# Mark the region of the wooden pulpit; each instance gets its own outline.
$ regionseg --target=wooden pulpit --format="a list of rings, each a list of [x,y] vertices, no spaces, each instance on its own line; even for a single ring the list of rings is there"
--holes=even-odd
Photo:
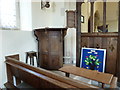
[[[52,70],[58,69],[63,66],[63,52],[64,48],[63,50],[64,45],[63,44],[64,40],[64,36],[66,35],[67,28],[44,28],[40,29],[36,29],[35,28],[34,33],[37,38],[38,44],[38,62],[40,67],[47,69],[54,69]]]

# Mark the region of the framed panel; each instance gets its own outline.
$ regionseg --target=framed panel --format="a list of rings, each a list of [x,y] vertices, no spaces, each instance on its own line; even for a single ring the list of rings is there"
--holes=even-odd
[[[67,27],[70,28],[76,28],[76,11],[69,10],[68,12],[68,10],[66,11],[67,15]],[[84,23],[84,17],[85,16],[81,15],[81,23]]]
[[[70,28],[75,28],[76,27],[76,23],[75,18],[76,18],[75,13],[75,11],[71,11],[73,10],[69,11],[66,11],[67,15],[67,27]]]
[[[96,70],[100,72],[104,72],[105,68],[105,61],[106,53],[106,49],[102,49],[90,48],[82,48],[81,55],[81,60],[80,67],[83,68],[94,70]]]

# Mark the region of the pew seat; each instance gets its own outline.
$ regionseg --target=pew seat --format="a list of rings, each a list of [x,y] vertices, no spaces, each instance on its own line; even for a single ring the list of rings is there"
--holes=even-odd
[[[106,73],[100,72],[94,70],[84,69],[86,68],[81,68],[73,66],[65,66],[59,69],[59,70],[63,72],[65,72],[67,78],[68,76],[69,78],[70,74],[71,74],[79,76],[92,80],[96,81],[100,83],[102,83],[102,87],[103,89],[105,84],[110,85],[110,88],[116,88],[117,86],[117,80],[118,78],[114,76],[113,75],[113,74]]]

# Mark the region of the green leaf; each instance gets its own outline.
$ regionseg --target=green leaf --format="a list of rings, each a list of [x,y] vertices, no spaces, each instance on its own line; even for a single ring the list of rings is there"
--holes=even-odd
[[[90,55],[89,58],[92,59],[92,55]]]
[[[85,62],[88,62],[86,59]]]
[[[100,60],[98,59],[95,61],[98,62]]]
[[[89,62],[86,62],[86,65],[89,65]]]
[[[97,62],[94,63],[97,65],[99,65],[99,63]]]
[[[95,64],[98,65],[99,65],[99,63]]]
[[[92,61],[89,62],[92,64]]]

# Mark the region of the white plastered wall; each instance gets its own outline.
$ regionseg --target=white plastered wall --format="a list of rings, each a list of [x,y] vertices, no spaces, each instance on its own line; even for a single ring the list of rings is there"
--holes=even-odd
[[[58,28],[62,27],[65,27],[65,13],[64,2],[51,2],[50,5],[51,5],[50,8],[45,8],[41,9],[41,3],[39,2],[32,2],[32,24],[33,22],[32,26],[33,30],[34,28],[49,27],[53,27],[53,28],[57,27],[55,28],[60,27]]]
[[[48,9],[45,8],[41,9],[41,5],[40,2],[32,2],[32,23],[33,23],[32,25],[33,29],[38,28],[44,27],[57,28],[62,28],[66,27],[66,12],[64,11],[69,10],[75,10],[76,8],[76,3],[74,2],[51,2],[51,7]],[[74,28],[69,28],[67,32],[67,35],[65,37],[65,56],[68,56],[72,59],[70,60],[75,60],[73,61],[75,64],[76,60],[76,29]]]
[[[37,51],[37,43],[36,38],[33,34],[33,31],[19,31],[15,30],[17,31],[11,30],[0,30],[0,61],[1,59],[0,66],[0,72],[3,72],[0,75],[0,87],[4,87],[4,85],[3,85],[6,81],[6,76],[7,78],[6,72],[5,61],[4,63],[5,59],[5,56],[16,54],[19,54],[20,56],[20,60],[24,62],[25,62],[26,56],[25,52],[30,51]]]
[[[2,31],[0,34],[0,72],[4,72],[6,71],[3,71],[2,66],[3,63],[1,62],[3,62],[2,57]],[[1,73],[0,80],[0,88],[2,85],[2,77],[3,79],[2,73]]]
[[[22,30],[31,31],[32,29],[32,12],[31,7],[32,3],[31,5],[31,0],[20,0],[19,4],[20,8],[19,7],[20,17],[20,29]]]

